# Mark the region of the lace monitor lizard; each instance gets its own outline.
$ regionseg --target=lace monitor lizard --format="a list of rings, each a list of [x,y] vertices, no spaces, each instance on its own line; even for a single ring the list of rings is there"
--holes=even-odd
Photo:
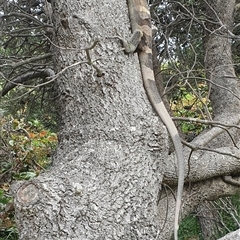
[[[158,92],[156,84],[153,70],[152,55],[152,36],[151,21],[151,17],[148,5],[146,0],[127,0],[130,18],[131,26],[133,34],[129,40],[126,40],[120,37],[123,44],[124,49],[126,53],[133,53],[136,51],[138,52],[144,87],[148,97],[152,105],[164,124],[167,128],[173,142],[176,153],[178,165],[178,182],[176,204],[174,223],[174,236],[175,240],[177,240],[178,224],[183,190],[184,180],[184,164],[183,151],[181,142],[180,137],[175,125],[172,120],[169,114],[164,105],[159,93]]]

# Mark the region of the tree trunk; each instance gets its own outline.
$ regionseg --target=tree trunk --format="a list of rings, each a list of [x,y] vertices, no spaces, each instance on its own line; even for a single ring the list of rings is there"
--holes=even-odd
[[[59,144],[53,165],[49,170],[33,181],[20,187],[17,194],[16,208],[20,209],[16,214],[17,223],[20,230],[20,239],[107,239],[155,239],[159,234],[160,225],[159,220],[158,199],[164,168],[164,160],[167,155],[167,132],[151,107],[143,88],[137,55],[127,56],[121,50],[122,46],[116,36],[115,28],[121,33],[129,36],[128,13],[125,1],[82,1],[60,0],[53,4],[55,20],[56,38],[54,49],[57,72],[61,72],[56,82],[59,95],[58,101],[61,118],[61,129],[59,133]],[[92,63],[87,62],[86,48],[92,46],[97,43],[89,52]],[[101,42],[96,42],[97,37]],[[28,195],[29,190],[32,194]]]
[[[239,87],[239,79],[236,77],[232,57],[231,46],[232,42],[229,34],[232,30],[233,24],[233,15],[235,4],[235,0],[223,0],[219,1],[211,0],[206,4],[207,14],[213,18],[217,24],[208,23],[206,24],[208,31],[206,31],[205,48],[205,67],[207,71],[207,75],[210,81],[211,95],[210,95],[213,108],[213,112],[214,120],[228,123],[239,124],[239,116],[238,112],[240,107],[239,100],[236,96],[240,96]],[[219,223],[214,213],[217,210],[212,207],[213,206],[205,201],[197,207],[199,213],[200,211],[199,220],[204,238],[205,239],[213,239],[218,228],[222,226],[217,227]],[[210,142],[207,145],[212,148],[219,148],[223,146],[233,146],[233,141],[239,141],[239,132],[235,129],[229,131],[229,135],[225,132],[217,136]],[[230,137],[231,133],[232,140]]]
[[[199,221],[200,226],[202,231],[202,235],[204,240],[209,240],[214,239],[214,235],[215,237],[217,232],[218,226],[218,220],[217,222],[218,217],[217,210],[213,208],[209,201],[205,201],[199,205],[196,210]]]
[[[104,0],[98,1],[57,0],[52,2],[55,37],[53,47],[57,76],[56,87],[59,97],[58,102],[61,119],[61,127],[59,133],[59,144],[52,167],[37,178],[28,182],[18,182],[11,188],[15,194],[16,221],[20,232],[20,239],[49,239],[170,239],[172,233],[175,208],[175,189],[177,181],[175,153],[169,155],[168,136],[166,129],[151,107],[143,87],[137,55],[126,56],[121,50],[122,46],[117,38],[115,28],[121,35],[130,36],[127,6],[125,1]],[[185,188],[183,201],[182,216],[190,212],[203,200],[215,199],[220,196],[236,193],[238,187],[225,184],[219,176],[236,171],[240,172],[240,162],[233,156],[199,151],[193,154],[185,171],[191,184]],[[226,148],[222,150],[238,155],[238,149]],[[186,164],[190,150],[185,148]],[[164,174],[164,185],[163,192],[160,192]],[[170,192],[167,184],[174,190]]]

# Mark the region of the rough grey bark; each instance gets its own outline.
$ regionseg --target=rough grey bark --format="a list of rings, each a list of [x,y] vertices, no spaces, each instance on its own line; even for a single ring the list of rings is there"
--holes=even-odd
[[[205,201],[199,205],[196,210],[196,212],[199,222],[201,228],[201,232],[204,240],[209,240],[213,239],[214,235],[215,237],[218,229],[217,226],[218,226],[218,222],[217,220],[219,216],[216,209],[213,208],[209,201]]]
[[[120,33],[129,34],[128,15],[125,1],[83,1],[61,1],[54,2],[56,38],[55,44],[61,48],[54,47],[56,66],[58,72],[69,66],[57,79],[57,87],[59,94],[59,110],[61,114],[61,129],[59,133],[59,144],[53,165],[49,170],[33,181],[22,186],[17,192],[16,207],[22,211],[17,211],[16,218],[20,231],[20,239],[119,239],[150,239],[157,238],[160,228],[157,202],[164,169],[164,160],[167,155],[167,132],[151,107],[143,88],[137,56],[125,56],[120,43],[116,37],[115,26]],[[91,45],[97,37],[100,41],[94,48],[90,50],[91,60],[100,59],[93,63],[105,74],[98,78],[96,70],[91,64],[86,64],[87,58],[85,48]],[[30,190],[32,194],[28,196]]]
[[[213,83],[211,86],[211,99],[213,107],[213,113],[215,120],[224,120],[231,123],[231,116],[235,116],[240,106],[240,102],[238,96],[240,96],[239,89],[239,80],[236,76],[233,63],[231,47],[232,43],[231,34],[233,27],[233,15],[235,3],[235,0],[228,1],[226,0],[219,1],[208,1],[209,6],[208,14],[213,17],[217,24],[207,24],[208,31],[206,36],[205,45],[205,66],[208,73],[209,78]]]
[[[235,231],[230,233],[219,239],[220,240],[234,240],[232,239],[236,240],[240,240],[240,229],[239,229]]]
[[[120,239],[169,239],[172,232],[175,207],[175,196],[165,187],[160,191],[164,173],[164,183],[172,186],[174,193],[177,180],[175,158],[174,154],[169,155],[167,132],[151,107],[143,88],[137,56],[126,56],[121,49],[120,42],[115,38],[116,34],[115,27],[122,35],[130,35],[126,1],[103,0],[69,1],[58,0],[53,2],[55,34],[53,49],[57,75],[56,88],[59,94],[59,110],[62,116],[59,137],[59,145],[51,168],[34,180],[26,183],[17,183],[13,188],[15,195],[16,221],[20,231],[20,239]],[[185,187],[182,217],[191,211],[203,200],[211,200],[221,196],[235,193],[239,188],[227,184],[219,177],[235,171],[240,172],[240,161],[233,157],[213,153],[197,151],[192,156],[187,169],[189,185]],[[90,51],[92,63],[87,60],[86,47],[92,46],[97,43]],[[237,149],[225,148],[224,151],[240,155]],[[96,67],[105,74],[98,77]],[[185,148],[186,162],[188,158],[189,150]]]

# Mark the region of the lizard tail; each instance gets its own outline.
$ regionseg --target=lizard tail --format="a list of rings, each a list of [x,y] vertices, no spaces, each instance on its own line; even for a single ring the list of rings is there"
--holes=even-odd
[[[150,101],[152,105],[163,122],[167,128],[173,142],[175,149],[177,158],[178,166],[178,183],[176,203],[175,217],[174,222],[174,236],[175,240],[179,239],[177,235],[178,229],[178,223],[182,197],[184,181],[184,162],[182,146],[180,138],[177,130],[171,118],[164,105],[158,92],[156,84],[153,70],[152,55],[152,40],[151,17],[150,12],[148,6],[147,0],[128,0],[128,5],[132,30],[133,32],[137,30],[142,32],[141,40],[138,45],[138,52],[142,75],[144,86]]]
[[[163,102],[157,89],[153,71],[151,68],[151,64],[147,63],[150,53],[148,48],[148,51],[139,53],[139,58],[143,77],[144,87],[147,93],[149,99],[152,105],[166,127],[172,139],[176,154],[177,158],[178,168],[178,183],[177,190],[176,205],[174,223],[174,239],[177,240],[178,238],[178,226],[181,204],[184,182],[184,161],[183,150],[181,140],[178,131],[163,103]]]

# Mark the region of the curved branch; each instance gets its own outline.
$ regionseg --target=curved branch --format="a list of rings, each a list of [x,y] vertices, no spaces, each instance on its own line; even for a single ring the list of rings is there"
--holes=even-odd
[[[48,58],[53,56],[52,55],[51,53],[47,53],[47,54],[36,56],[35,56],[31,58],[27,58],[26,60],[18,62],[14,64],[4,64],[0,66],[3,67],[9,66],[13,68],[14,69],[23,65],[27,64],[40,60]]]
[[[229,147],[224,147],[216,149],[211,149],[211,151],[204,151],[206,150],[210,150],[205,148],[201,151],[194,151],[191,156],[189,162],[184,165],[186,166],[185,173],[189,172],[186,180],[186,181],[191,183],[198,182],[215,177],[223,176],[232,175],[236,174],[240,172],[240,150],[237,148],[231,146]],[[174,165],[175,157],[170,155],[167,161],[171,163],[170,167],[170,163],[164,174],[164,180],[163,182],[171,186],[176,185],[177,181],[177,177],[176,172]],[[189,152],[185,151],[185,157],[187,162]]]
[[[22,13],[18,12],[12,12],[8,14],[2,16],[2,18],[6,18],[14,16],[17,17],[21,17],[29,19],[30,19],[34,22],[39,24],[37,25],[43,25],[45,24],[30,14],[26,13],[27,12]]]
[[[12,80],[7,82],[7,83],[3,88],[1,92],[1,96],[3,96],[7,94],[10,90],[23,83],[29,80],[36,78],[44,78],[49,77],[54,75],[54,71],[52,69],[48,68],[45,69],[37,71],[31,71],[16,77],[16,78]]]
[[[240,126],[236,125],[238,124],[228,124],[223,122],[208,120],[199,119],[195,118],[179,117],[172,117],[172,120],[175,121],[187,121],[191,123],[201,123],[205,125],[222,126],[229,128],[236,128],[240,129]]]

